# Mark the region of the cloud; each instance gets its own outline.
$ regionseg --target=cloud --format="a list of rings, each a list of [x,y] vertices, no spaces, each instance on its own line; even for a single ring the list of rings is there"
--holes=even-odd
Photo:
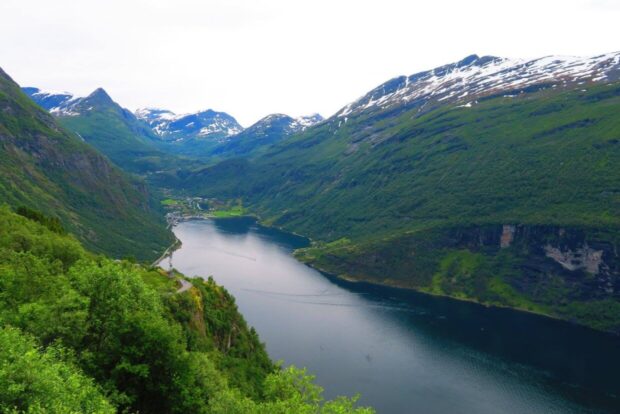
[[[47,88],[85,94],[100,86],[106,88],[113,98],[126,107],[159,106],[182,112],[208,108],[227,111],[247,125],[270,113],[281,112],[296,116],[317,111],[327,116],[372,88],[397,75],[413,73],[457,60],[472,53],[531,58],[551,54],[594,55],[618,49],[616,27],[620,16],[612,0],[523,0],[517,3],[486,0],[423,2],[400,0],[296,0],[91,0],[1,0],[0,7],[3,22],[0,26],[0,65],[20,83]]]

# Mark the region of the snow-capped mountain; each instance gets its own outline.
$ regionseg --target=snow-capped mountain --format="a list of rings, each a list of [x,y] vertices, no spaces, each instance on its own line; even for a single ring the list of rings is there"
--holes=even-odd
[[[152,129],[162,140],[175,141],[190,139],[207,139],[220,141],[224,141],[230,137],[239,133],[243,130],[242,126],[231,116],[223,112],[218,112],[211,110],[202,111],[195,113],[178,115],[169,110],[154,108],[145,108],[136,110],[135,114],[137,118],[147,123]]]
[[[284,114],[271,114],[261,119],[247,129],[246,132],[251,133],[255,136],[259,136],[279,131],[285,135],[289,135],[300,132],[317,123],[323,121],[323,116],[316,114],[294,118]]]
[[[593,57],[581,57],[549,56],[533,60],[509,59],[491,56],[483,56],[471,55],[458,62],[408,76],[400,76],[381,85],[339,111],[337,117],[350,117],[368,110],[385,110],[401,106],[406,109],[418,106],[421,112],[441,104],[458,103],[467,106],[475,104],[477,99],[488,96],[501,94],[511,96],[547,88],[583,86],[595,82],[610,82],[620,79],[620,51]]]
[[[141,172],[156,159],[170,161],[170,158],[155,146],[159,141],[148,126],[136,118],[132,112],[122,107],[111,98],[106,91],[100,87],[87,96],[83,97],[78,97],[68,93],[59,93],[47,92],[32,88],[22,88],[35,102],[55,116],[64,127],[74,132],[83,140],[97,148],[121,168],[134,172]]]
[[[247,154],[257,149],[266,147],[276,143],[292,135],[303,131],[311,126],[323,121],[323,117],[318,114],[293,118],[284,114],[271,114],[261,119],[254,124],[230,139],[230,141],[216,149],[214,153],[218,154],[239,155]]]
[[[53,115],[59,117],[73,117],[81,115],[96,108],[112,106],[121,111],[127,111],[116,104],[103,88],[98,88],[89,95],[84,97],[76,96],[68,92],[56,92],[44,91],[34,87],[25,87],[21,89],[34,101]]]
[[[83,98],[77,97],[68,92],[58,92],[46,91],[33,87],[25,87],[21,89],[28,95],[40,106],[47,110],[54,115],[59,116],[74,116],[78,115],[74,108],[78,102]]]
[[[61,107],[74,97],[72,93],[66,92],[58,92],[44,91],[38,88],[32,87],[25,87],[21,89],[41,106],[46,109],[49,110],[56,107]]]

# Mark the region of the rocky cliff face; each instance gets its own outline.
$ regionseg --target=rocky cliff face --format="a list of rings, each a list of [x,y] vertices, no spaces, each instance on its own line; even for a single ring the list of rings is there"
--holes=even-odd
[[[500,224],[459,226],[418,231],[396,238],[355,246],[345,242],[299,251],[300,258],[328,272],[359,280],[408,288],[496,305],[515,307],[555,316],[612,332],[620,332],[620,263],[618,229],[539,225]]]
[[[462,248],[495,256],[503,249],[510,251],[521,259],[518,268],[525,281],[543,280],[555,277],[563,280],[572,287],[572,299],[600,299],[612,296],[620,299],[620,258],[617,245],[602,235],[600,230],[596,229],[535,225],[497,225],[491,226],[451,229],[447,233],[453,235],[452,242],[445,247]],[[514,287],[524,292],[528,292],[528,282],[515,282]]]

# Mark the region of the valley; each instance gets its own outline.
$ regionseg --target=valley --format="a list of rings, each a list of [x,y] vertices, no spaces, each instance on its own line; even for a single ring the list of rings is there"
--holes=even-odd
[[[545,314],[614,333],[620,332],[620,261],[617,250],[620,223],[618,122],[620,54],[611,53],[587,58],[546,57],[529,61],[472,55],[456,63],[388,81],[326,119],[318,115],[296,118],[280,114],[268,115],[245,130],[230,114],[209,110],[181,116],[165,109],[140,109],[133,114],[116,104],[101,88],[85,98],[46,93],[34,87],[23,90],[123,168],[143,176],[176,222],[182,217],[231,217],[253,214],[263,223],[312,238],[313,245],[296,252],[296,257],[310,265],[349,280],[358,280]],[[115,155],[117,151],[128,157],[127,145],[138,149],[137,143],[112,143],[106,136],[129,136],[152,149],[129,162]]]
[[[297,252],[297,257],[315,267],[350,280],[360,280],[541,313],[615,333],[620,332],[618,256],[617,252],[620,203],[618,197],[620,150],[617,144],[619,94],[617,81],[618,54],[565,61],[547,58],[527,63],[484,57],[470,57],[457,63],[386,83],[324,122],[250,156],[233,158],[193,171],[168,171],[152,178],[155,184],[177,188],[191,195],[238,200],[263,223],[308,236],[314,241],[312,246]],[[591,255],[597,256],[596,264],[586,264]],[[576,264],[567,264],[565,257],[572,257]]]
[[[620,407],[616,380],[620,315],[620,52],[587,57],[549,56],[530,60],[471,55],[456,62],[384,82],[328,117],[267,114],[245,129],[231,114],[211,109],[182,113],[160,108],[125,109],[101,87],[84,96],[20,86],[0,70],[0,221],[0,341],[18,343],[42,360],[54,361],[52,377],[59,381],[63,369],[75,376],[75,385],[96,398],[100,412],[277,412],[366,413],[377,412],[474,413],[615,413]],[[5,397],[0,390],[0,410],[21,406],[25,392]],[[73,401],[73,411],[89,410],[86,399]],[[305,371],[287,365],[293,363],[317,374],[317,385]],[[33,277],[33,291],[23,284]],[[285,369],[272,361],[284,359]],[[58,327],[46,326],[59,317]]]

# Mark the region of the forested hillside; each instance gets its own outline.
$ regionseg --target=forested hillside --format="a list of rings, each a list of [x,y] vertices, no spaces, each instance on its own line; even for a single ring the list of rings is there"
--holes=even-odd
[[[77,135],[68,131],[59,125],[53,117],[29,99],[9,76],[0,70],[0,200],[14,207],[24,206],[43,211],[48,215],[58,217],[67,229],[94,251],[103,252],[119,257],[129,255],[142,259],[154,259],[171,242],[172,236],[166,229],[162,214],[157,203],[152,199],[144,183],[123,173]]]
[[[26,217],[13,213],[6,205],[0,207],[0,372],[0,411],[14,413],[103,413],[126,412],[157,413],[371,413],[370,409],[354,408],[353,400],[340,399],[326,403],[321,397],[321,390],[304,371],[291,367],[281,370],[270,361],[255,331],[249,327],[239,313],[232,297],[212,280],[193,279],[190,290],[178,292],[177,281],[158,268],[148,268],[126,261],[117,261],[89,253],[53,220],[30,210],[20,210]]]

